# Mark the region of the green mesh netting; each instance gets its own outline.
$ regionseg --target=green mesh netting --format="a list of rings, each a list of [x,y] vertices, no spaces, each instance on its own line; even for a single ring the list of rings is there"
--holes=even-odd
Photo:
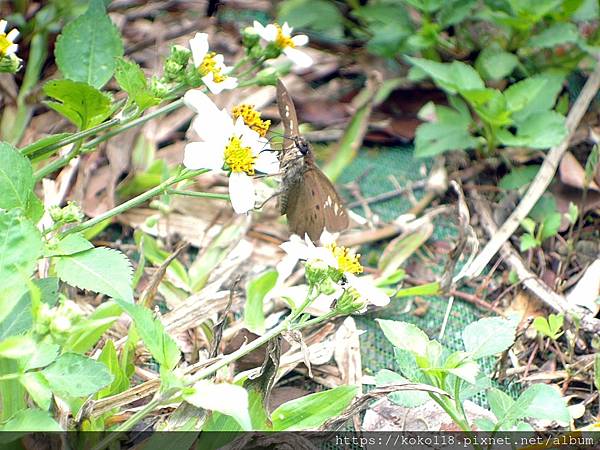
[[[410,299],[405,298],[394,300],[383,310],[375,314],[355,317],[358,328],[366,331],[361,336],[361,351],[364,373],[374,374],[383,369],[397,370],[392,346],[384,336],[374,319],[379,318],[409,322],[419,327],[432,338],[437,338],[441,327],[448,301],[448,297],[425,297],[428,304],[427,312],[421,316],[413,315],[406,307]],[[402,187],[412,182],[426,178],[432,162],[430,159],[418,159],[413,157],[412,146],[400,147],[362,150],[338,181],[339,186],[358,179],[363,197],[368,198],[375,195],[394,190],[396,186],[389,179],[391,174]],[[470,323],[479,319],[485,314],[471,304],[455,299],[442,344],[451,350],[464,350],[461,335],[462,330]],[[405,197],[398,197],[391,200],[371,205],[371,210],[385,220],[391,220],[408,210],[412,206]],[[457,235],[456,226],[448,216],[437,218],[432,239],[454,241]],[[495,360],[490,358],[480,361],[481,369],[489,375],[493,370]],[[515,383],[504,383],[502,388],[511,395],[518,396],[520,386]],[[482,406],[487,406],[483,393],[471,399]],[[444,261],[440,266],[432,270],[438,274],[442,273]],[[414,194],[418,199],[423,191],[418,189]],[[355,212],[362,213],[357,208]]]

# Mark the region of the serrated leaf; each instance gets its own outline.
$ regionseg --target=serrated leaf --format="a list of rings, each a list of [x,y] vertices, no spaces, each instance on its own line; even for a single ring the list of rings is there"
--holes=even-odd
[[[0,293],[0,322],[6,317],[27,290],[27,280],[35,268],[37,260],[41,256],[42,242],[41,236],[38,230],[32,222],[20,215],[19,210],[0,211],[0,280],[2,280],[2,289]]]
[[[121,299],[129,303],[133,303],[133,292],[131,287],[132,277],[132,267],[127,257],[117,250],[101,247],[84,251],[73,255],[56,257],[55,270],[60,279],[73,286],[104,294],[116,299]]]
[[[481,319],[468,325],[463,331],[462,336],[466,351],[471,353],[475,359],[487,356],[492,356],[505,350],[511,346],[515,338],[515,331],[516,327],[514,323],[508,320],[498,317],[490,317]]]
[[[507,52],[498,46],[491,46],[483,49],[480,53],[475,64],[477,69],[483,76],[486,80],[499,80],[503,79],[512,73],[515,68],[519,63],[519,59],[515,54]]]
[[[26,212],[33,194],[34,180],[32,167],[29,160],[18,152],[14,147],[5,142],[0,142],[0,208],[6,209],[19,208]]]
[[[0,357],[10,359],[28,359],[35,351],[35,343],[30,336],[12,336],[0,341]]]
[[[517,130],[516,136],[506,129],[498,130],[497,135],[502,144],[509,146],[523,146],[538,149],[545,149],[559,144],[567,135],[567,130],[564,116],[554,111],[544,111],[529,115],[526,119],[521,122],[515,123]]]
[[[84,397],[93,394],[113,382],[113,377],[108,370],[105,365],[90,358],[85,356],[72,353],[65,353],[58,358],[53,364],[41,371],[53,392],[69,397]]]
[[[147,80],[143,71],[135,62],[126,60],[118,57],[115,72],[115,78],[121,88],[128,93],[131,99],[138,107],[142,111],[161,102],[160,98],[154,96],[148,85]]]
[[[263,301],[266,295],[275,285],[277,281],[278,275],[277,271],[272,270],[264,273],[249,282],[246,291],[246,304],[244,310],[244,323],[247,329],[258,334],[262,334],[265,330],[263,305]]]
[[[88,11],[67,25],[57,39],[55,49],[55,57],[57,65],[66,78],[76,81],[81,81],[99,89],[110,80],[115,68],[115,58],[123,56],[123,45],[119,32],[107,14],[102,0],[91,0]]]
[[[101,123],[112,113],[112,100],[110,96],[83,82],[68,80],[52,80],[43,85],[43,89],[46,95],[58,101],[45,101],[46,105],[65,117],[81,130],[85,130]]]
[[[409,62],[427,73],[439,87],[452,94],[465,90],[482,89],[485,87],[482,79],[474,68],[460,61],[455,61],[451,63],[441,63],[425,59],[410,57],[406,57]]]
[[[515,403],[515,400],[507,394],[503,392],[496,388],[490,388],[487,393],[487,397],[489,405],[492,412],[496,417],[499,422],[502,422]]]
[[[546,239],[557,235],[561,224],[562,216],[559,212],[555,212],[549,215],[543,220],[542,227],[540,239],[543,241]]]
[[[125,373],[120,364],[113,342],[109,339],[105,344],[97,360],[105,365],[113,376],[113,382],[107,387],[98,392],[97,397],[99,399],[125,391],[129,386],[129,381]]]
[[[51,246],[49,246],[45,252],[45,256],[63,256],[76,254],[93,248],[93,244],[82,236],[84,235],[78,233],[74,233],[66,236]]]
[[[337,416],[347,408],[357,394],[357,387],[344,385],[329,390],[312,394],[284,403],[273,411],[271,417],[274,431],[314,429],[320,427],[326,420]]]
[[[41,342],[43,343],[38,343],[34,353],[25,366],[25,370],[30,370],[40,368],[47,366],[56,360],[60,349],[59,345],[51,343]]]
[[[140,305],[125,302],[119,299],[115,299],[118,303],[134,321],[136,329],[144,343],[156,361],[161,365],[161,369],[171,370],[178,364],[180,357],[180,352],[174,340],[166,332],[163,325],[159,319],[154,317],[152,311]]]
[[[540,78],[528,78],[513,84],[504,91],[503,94],[506,99],[508,109],[513,113],[520,111],[527,107],[538,95],[545,87],[547,80]]]

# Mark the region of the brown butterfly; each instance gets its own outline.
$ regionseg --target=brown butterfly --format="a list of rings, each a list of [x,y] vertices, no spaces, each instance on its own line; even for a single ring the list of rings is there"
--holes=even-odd
[[[319,239],[324,228],[331,232],[341,231],[348,227],[349,217],[341,199],[331,182],[316,164],[310,145],[299,133],[298,121],[293,101],[283,83],[279,80],[277,84],[277,102],[283,126],[284,139],[282,150],[279,157],[282,176],[281,194],[279,198],[279,207],[281,215],[286,214],[290,231],[303,237],[306,233],[314,241]]]

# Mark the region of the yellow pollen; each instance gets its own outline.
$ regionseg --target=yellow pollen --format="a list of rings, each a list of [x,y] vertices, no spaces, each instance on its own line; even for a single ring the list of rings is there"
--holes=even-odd
[[[10,41],[5,33],[0,33],[0,56],[4,56],[9,48],[9,47],[13,45],[13,42]]]
[[[254,165],[256,158],[253,154],[250,147],[243,147],[240,138],[234,136],[230,138],[229,142],[224,152],[225,162],[232,172],[244,172],[249,175],[254,175],[255,173]]]
[[[326,248],[328,248],[337,260],[340,272],[356,274],[363,272],[363,268],[359,261],[360,257],[360,254],[351,254],[347,248],[342,246],[338,246],[334,243],[326,245]]]
[[[233,108],[232,113],[234,118],[242,117],[246,125],[250,128],[257,132],[261,137],[265,136],[270,126],[271,122],[270,120],[263,121],[261,118],[261,113],[255,110],[252,105],[245,104],[241,104]]]
[[[295,46],[294,42],[292,40],[291,36],[287,35],[288,36],[284,35],[281,25],[275,24],[275,26],[277,29],[277,35],[275,41],[276,45],[281,48],[283,49],[289,47],[294,48]]]
[[[215,59],[216,53],[214,52],[208,52],[205,56],[202,62],[198,68],[199,73],[203,76],[205,76],[212,72],[213,76],[214,83],[220,83],[224,81],[227,77],[227,75],[222,74],[222,69],[219,67],[217,67],[217,63]]]

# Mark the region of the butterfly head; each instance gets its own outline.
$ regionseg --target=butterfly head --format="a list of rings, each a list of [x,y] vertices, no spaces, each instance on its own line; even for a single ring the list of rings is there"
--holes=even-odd
[[[310,152],[310,145],[307,140],[301,137],[294,137],[293,139],[296,146],[299,152],[304,156],[308,155]]]

